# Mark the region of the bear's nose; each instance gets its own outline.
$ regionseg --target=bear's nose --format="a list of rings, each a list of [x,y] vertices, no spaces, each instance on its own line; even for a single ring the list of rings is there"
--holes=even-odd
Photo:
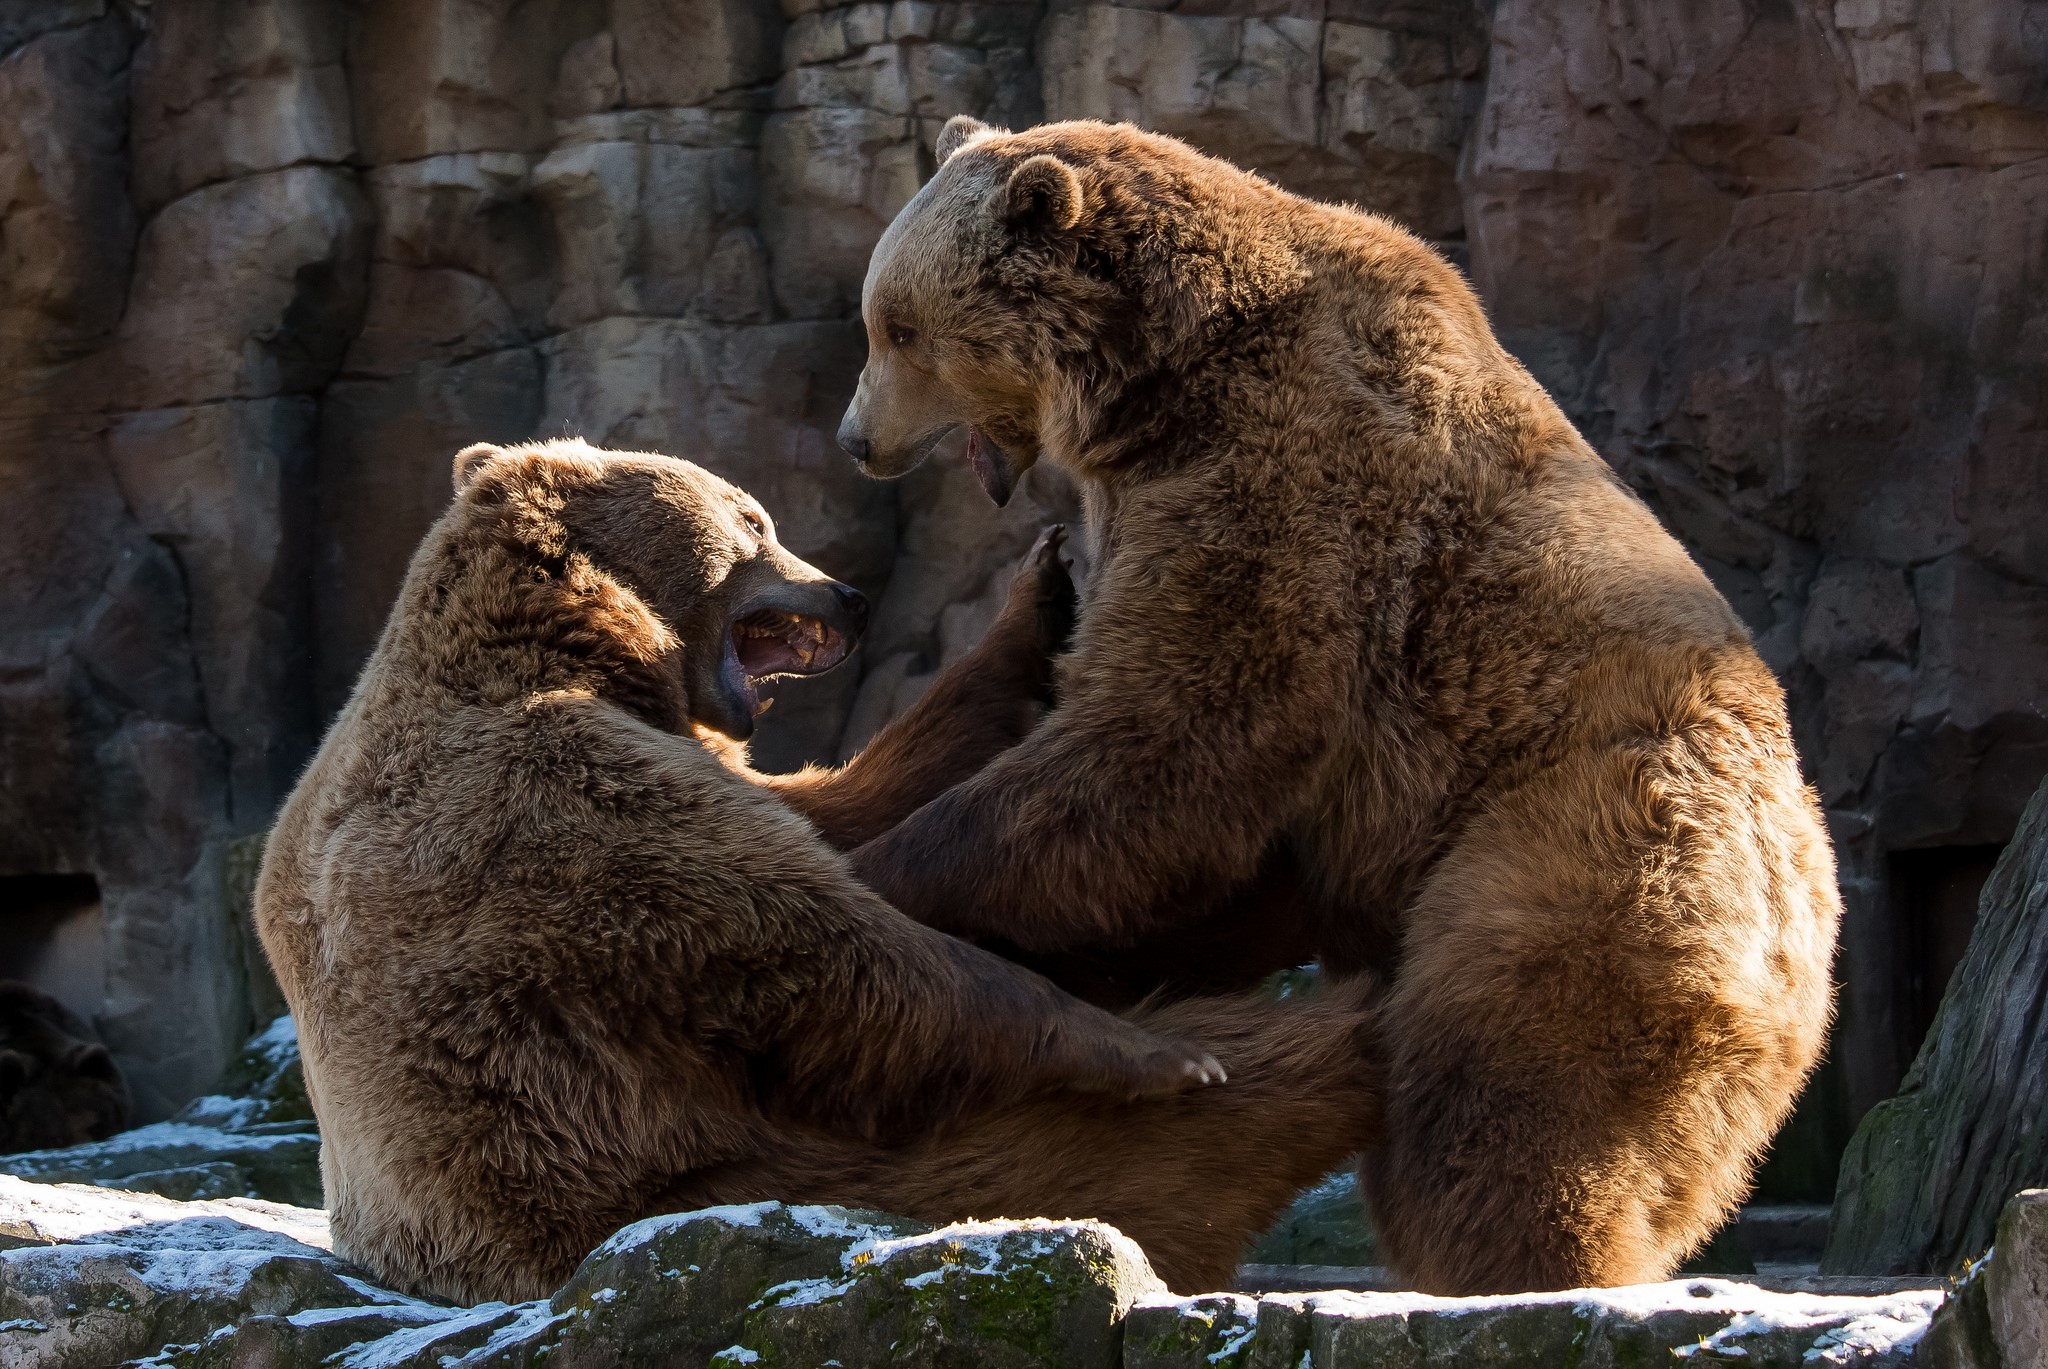
[[[860,435],[854,424],[854,416],[850,408],[838,430],[837,440],[842,449],[857,462],[866,465],[873,449],[871,443],[866,437]]]
[[[866,598],[859,590],[844,584],[835,584],[833,588],[839,598],[851,624],[851,635],[856,638],[864,634],[869,621],[870,609]]]

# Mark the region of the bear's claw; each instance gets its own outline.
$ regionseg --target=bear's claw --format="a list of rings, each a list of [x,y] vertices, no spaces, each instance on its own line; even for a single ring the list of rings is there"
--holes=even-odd
[[[1227,1071],[1213,1056],[1194,1047],[1176,1044],[1168,1050],[1154,1053],[1146,1063],[1144,1072],[1148,1077],[1146,1081],[1131,1089],[1127,1096],[1132,1100],[1166,1097],[1206,1086],[1227,1082]]]

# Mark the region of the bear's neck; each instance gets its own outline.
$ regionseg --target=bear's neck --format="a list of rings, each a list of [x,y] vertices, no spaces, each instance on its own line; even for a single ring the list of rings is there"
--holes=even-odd
[[[552,556],[488,530],[481,535],[450,537],[415,566],[387,643],[412,687],[436,694],[452,705],[504,707],[540,694],[573,692],[607,700],[664,731],[679,732],[687,728],[688,707],[677,639],[640,598],[578,557]]]
[[[1347,463],[1358,478],[1385,486],[1438,479],[1460,462],[1483,464],[1518,447],[1513,436],[1484,430],[1501,405],[1481,399],[1507,386],[1536,423],[1555,407],[1497,345],[1469,285],[1425,243],[1388,226],[1368,239],[1371,251],[1311,213],[1288,246],[1302,272],[1265,299],[1213,313],[1166,363],[1095,375],[1080,367],[1046,412],[1060,417],[1043,433],[1042,456],[1113,498],[1115,491],[1214,459],[1217,453],[1344,445]],[[1426,445],[1442,460],[1417,462],[1416,444],[1376,444],[1353,439],[1386,426],[1429,436]]]
[[[1040,456],[1081,481],[1107,490],[1166,475],[1204,458],[1204,453],[1231,441],[1243,418],[1243,405],[1231,403],[1227,393],[1240,387],[1244,377],[1227,375],[1223,365],[1210,357],[1186,367],[1163,368],[1117,383],[1086,376],[1073,384],[1077,395],[1047,407],[1062,418],[1042,427]]]

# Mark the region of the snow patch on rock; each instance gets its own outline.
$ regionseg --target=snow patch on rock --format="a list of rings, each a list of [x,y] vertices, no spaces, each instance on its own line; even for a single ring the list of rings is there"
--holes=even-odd
[[[322,1211],[240,1197],[184,1203],[151,1195],[77,1184],[38,1184],[0,1174],[0,1236],[35,1244],[90,1242],[136,1249],[216,1250],[260,1250],[275,1254],[324,1255],[333,1250],[327,1215]]]

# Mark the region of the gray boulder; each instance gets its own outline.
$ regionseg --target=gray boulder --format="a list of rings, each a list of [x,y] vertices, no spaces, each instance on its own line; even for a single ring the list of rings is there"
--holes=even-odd
[[[2004,1208],[1996,1229],[1996,1244],[1985,1257],[1971,1264],[1946,1302],[1936,1312],[1916,1362],[1928,1369],[2031,1369],[2048,1363],[2048,1190],[2026,1190],[2014,1196]]]
[[[771,1291],[750,1309],[745,1333],[725,1362],[786,1364],[906,1364],[982,1369],[1020,1369],[1043,1365],[1111,1369],[1121,1361],[1124,1317],[1139,1296],[1164,1291],[1139,1248],[1115,1229],[1092,1222],[1031,1221],[958,1224],[920,1235],[861,1243],[849,1249],[840,1279],[803,1281]]]

